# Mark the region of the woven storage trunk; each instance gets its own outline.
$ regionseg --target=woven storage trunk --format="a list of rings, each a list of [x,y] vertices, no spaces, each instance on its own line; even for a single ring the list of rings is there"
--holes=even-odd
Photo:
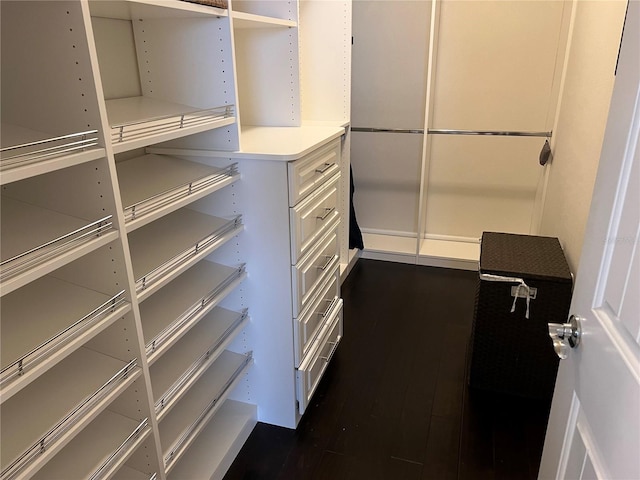
[[[472,352],[469,375],[469,383],[471,387],[532,398],[550,399],[553,393],[559,360],[553,349],[552,341],[548,335],[548,322],[563,323],[567,321],[572,291],[572,276],[557,238],[488,232],[484,232],[481,241],[480,275],[471,340]],[[530,289],[518,287],[520,283],[510,279],[520,278]],[[527,317],[527,292],[530,298]],[[513,313],[514,295],[518,296]]]

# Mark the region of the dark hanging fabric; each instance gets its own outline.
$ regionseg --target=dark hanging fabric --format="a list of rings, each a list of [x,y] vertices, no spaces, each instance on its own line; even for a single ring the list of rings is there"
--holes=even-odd
[[[353,203],[354,188],[353,173],[350,165],[350,202],[349,225],[349,248],[351,249],[356,248],[361,250],[364,249],[364,244],[362,234],[357,222],[355,211]]]

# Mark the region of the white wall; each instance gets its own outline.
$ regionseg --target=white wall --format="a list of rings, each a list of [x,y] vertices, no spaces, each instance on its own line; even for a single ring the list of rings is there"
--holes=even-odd
[[[558,237],[563,245],[571,270],[576,273],[580,256],[593,187],[595,179],[614,80],[615,67],[627,1],[621,0],[605,1],[580,1],[576,2],[566,70],[559,111],[552,141],[554,159],[550,167],[546,199],[541,222],[540,234]]]

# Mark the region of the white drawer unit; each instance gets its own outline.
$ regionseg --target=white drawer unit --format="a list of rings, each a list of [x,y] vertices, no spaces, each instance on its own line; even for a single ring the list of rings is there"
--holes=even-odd
[[[318,290],[318,294],[310,301],[307,309],[294,321],[295,364],[298,368],[303,358],[308,352],[318,332],[333,310],[334,305],[339,299],[340,292],[339,275],[339,269],[336,267],[332,273],[324,282]]]
[[[293,206],[327,180],[340,170],[340,146],[339,142],[333,142],[328,145],[323,147],[301,159],[288,163],[289,189],[289,205]]]
[[[326,232],[336,226],[339,221],[338,202],[338,181],[341,175],[337,174],[319,189],[290,210],[291,234],[291,256],[292,264],[297,263],[300,258],[308,252],[315,241]]]
[[[297,388],[298,406],[300,414],[304,413],[315,390],[332,357],[335,352],[342,337],[343,330],[342,313],[342,309],[343,303],[341,299],[336,303],[323,328],[314,343],[309,353],[297,371]]]
[[[206,164],[216,168],[223,168],[236,163],[242,179],[214,194],[210,202],[200,203],[199,208],[216,217],[225,213],[219,206],[233,204],[242,217],[243,233],[207,258],[216,263],[218,256],[232,250],[243,251],[242,263],[246,263],[247,279],[240,292],[251,315],[250,327],[237,340],[254,345],[253,353],[256,365],[263,371],[270,371],[268,381],[258,382],[250,394],[271,407],[259,410],[259,421],[292,428],[296,427],[342,333],[340,289],[340,250],[342,235],[342,179],[343,127],[307,126],[298,128],[250,127],[242,130],[242,150],[235,152],[170,148],[153,148],[150,153],[175,156],[186,161]],[[237,395],[234,400],[252,401],[248,394],[246,399]]]

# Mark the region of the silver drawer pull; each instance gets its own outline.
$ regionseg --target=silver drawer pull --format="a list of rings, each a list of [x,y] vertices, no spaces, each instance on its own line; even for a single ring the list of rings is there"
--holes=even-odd
[[[319,220],[325,220],[334,210],[335,212],[335,207],[326,208],[325,206],[325,212],[323,215],[315,217]]]
[[[333,347],[332,348],[328,356],[321,356],[318,358],[328,363],[329,363],[337,349],[338,341],[334,341],[336,342],[327,342],[327,345],[331,345]]]
[[[324,257],[328,260],[326,262],[323,266],[319,267],[321,266],[315,267],[318,269],[322,271],[325,271],[329,266],[332,262],[334,258],[334,256],[326,256]]]
[[[329,314],[333,307],[334,302],[335,298],[333,299],[326,299],[324,300],[330,304],[324,312],[318,312],[318,315],[323,318],[326,318]]]
[[[314,171],[317,173],[324,174],[326,171],[330,169],[333,164],[331,163],[324,163],[323,167],[319,168]]]

